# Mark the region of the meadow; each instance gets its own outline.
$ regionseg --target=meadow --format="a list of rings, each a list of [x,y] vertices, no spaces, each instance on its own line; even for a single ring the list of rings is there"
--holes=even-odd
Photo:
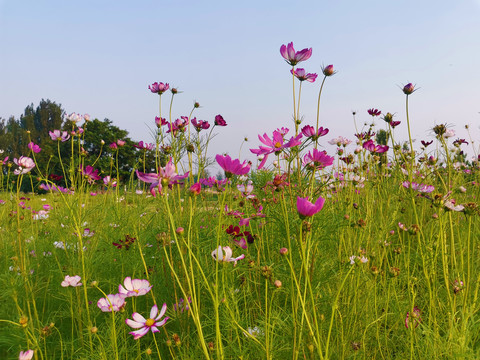
[[[119,155],[127,145],[120,139],[104,146],[112,158],[108,168],[98,169],[96,159],[86,156],[82,140],[89,129],[89,115],[68,114],[69,128],[51,129],[51,143],[71,149],[71,157],[60,159],[61,171],[50,177],[49,164],[36,162],[43,145],[30,141],[26,155],[1,161],[0,242],[0,358],[5,359],[428,359],[480,358],[479,284],[478,159],[467,160],[462,147],[469,145],[444,124],[433,127],[434,139],[414,150],[411,136],[404,142],[395,140],[395,127],[410,127],[408,103],[415,95],[415,84],[405,84],[398,95],[405,98],[406,113],[396,115],[373,108],[367,112],[377,124],[358,128],[353,113],[352,133],[333,137],[318,119],[309,124],[301,121],[300,102],[302,83],[316,81],[318,77],[296,66],[310,57],[311,49],[295,50],[292,43],[282,46],[279,53],[291,68],[293,89],[293,122],[258,137],[261,145],[250,150],[258,159],[255,164],[229,156],[239,149],[225,149],[226,153],[208,157],[208,144],[228,123],[220,114],[210,122],[196,119],[193,115],[199,104],[195,103],[189,115],[178,119],[162,118],[162,97],[178,92],[165,83],[153,83],[148,89],[161,99],[152,143],[138,142],[138,161],[131,165],[131,177],[120,177]],[[332,64],[322,69],[318,108],[324,85],[336,74]],[[226,176],[210,177],[207,171],[214,161]],[[337,153],[327,154],[326,143],[337,144]]]

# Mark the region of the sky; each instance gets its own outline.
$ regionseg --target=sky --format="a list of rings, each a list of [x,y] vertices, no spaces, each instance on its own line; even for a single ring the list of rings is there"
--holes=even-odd
[[[465,125],[469,125],[477,151],[480,138],[480,0],[326,1],[238,1],[86,0],[80,1],[0,0],[0,117],[6,119],[12,115],[18,118],[29,104],[38,105],[42,98],[60,103],[66,112],[88,113],[94,118],[112,120],[115,125],[127,130],[133,140],[153,141],[150,130],[158,113],[158,97],[147,89],[154,82],[165,82],[182,92],[174,98],[172,118],[189,114],[196,100],[202,106],[193,113],[196,118],[213,122],[215,115],[221,114],[228,123],[227,127],[214,129],[218,134],[209,146],[209,154],[228,153],[233,157],[254,160],[254,155],[248,150],[259,146],[258,134],[270,134],[279,127],[293,128],[292,79],[289,66],[280,55],[280,45],[293,42],[296,50],[313,48],[312,58],[298,65],[308,72],[321,74],[322,65],[333,64],[338,73],[326,79],[321,99],[320,124],[331,131],[323,140],[324,147],[332,156],[336,148],[326,142],[340,135],[354,140],[352,111],[356,111],[358,125],[372,122],[366,109],[374,108],[395,114],[395,120],[402,121],[395,134],[396,140],[407,140],[404,85],[411,82],[419,89],[409,97],[409,111],[413,137],[416,141],[433,139],[432,127],[445,122],[462,138],[469,140]],[[304,125],[315,125],[318,93],[321,81],[320,75],[316,83],[303,83],[300,110]],[[171,96],[167,92],[163,97],[162,116],[166,115]],[[375,120],[379,127],[384,128],[383,120]],[[472,144],[464,149],[473,154]],[[245,136],[249,141],[240,148]]]

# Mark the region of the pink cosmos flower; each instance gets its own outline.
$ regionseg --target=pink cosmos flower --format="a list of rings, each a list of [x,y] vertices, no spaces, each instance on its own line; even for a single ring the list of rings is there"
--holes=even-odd
[[[250,180],[246,186],[242,184],[237,184],[237,188],[242,194],[244,196],[248,199],[253,198],[256,196],[251,194],[254,188],[252,180],[251,182]]]
[[[159,127],[160,127],[168,124],[167,120],[165,118],[155,117],[155,122],[158,128]]]
[[[92,166],[89,165],[84,168],[82,167],[81,171],[83,176],[85,177],[90,184],[94,183],[94,181],[99,180],[102,178],[98,175],[99,169],[95,170]]]
[[[193,126],[194,126],[197,132],[200,132],[202,129],[205,130],[209,128],[210,128],[210,123],[209,125],[208,121],[200,120],[197,121],[196,118],[194,118],[190,120]]]
[[[37,153],[41,152],[41,150],[40,146],[35,144],[36,143],[31,142],[26,146],[35,153]]]
[[[259,140],[266,146],[260,146],[259,149],[250,149],[251,152],[257,155],[264,155],[264,157],[259,165],[258,169],[262,169],[267,160],[269,154],[274,153],[278,155],[285,149],[300,145],[301,143],[302,134],[297,135],[296,137],[292,137],[289,141],[285,142],[284,135],[285,137],[286,132],[282,133],[279,128],[273,132],[273,138],[271,140],[266,133],[262,136],[258,136]],[[285,130],[288,132],[288,129]]]
[[[109,146],[110,148],[114,150],[118,149],[118,147],[116,143],[114,142],[115,143],[111,143]]]
[[[78,275],[72,276],[66,275],[64,281],[62,281],[61,286],[63,287],[67,287],[71,286],[73,287],[77,287],[82,285],[81,281],[80,283],[81,277]]]
[[[233,253],[232,249],[228,246],[223,247],[219,246],[218,248],[214,250],[211,254],[214,259],[215,260],[221,262],[233,262],[236,264],[238,260],[244,259],[245,255],[243,254],[238,257],[234,258],[232,257]]]
[[[15,175],[25,174],[31,171],[35,166],[34,160],[28,157],[22,156],[18,159],[14,157],[14,162],[19,168],[13,171]]]
[[[385,145],[375,145],[372,139],[369,140],[363,143],[363,148],[371,152],[372,153],[383,153],[389,150],[389,146]]]
[[[126,142],[127,141],[121,140],[117,140],[117,145],[120,147],[124,146]]]
[[[407,188],[407,189],[411,187],[411,188],[419,192],[424,193],[430,193],[435,190],[434,186],[430,185],[420,184],[413,182],[411,184],[411,186],[410,186],[410,182],[406,181],[405,180],[402,184],[403,187]]]
[[[150,329],[153,333],[161,331],[157,328],[165,325],[165,324],[169,318],[167,315],[163,320],[159,320],[165,315],[167,307],[166,303],[164,303],[159,314],[157,305],[153,306],[150,312],[150,316],[147,320],[143,316],[136,312],[132,314],[133,320],[129,319],[126,319],[126,324],[131,327],[138,330],[130,332],[129,334],[133,335],[135,340],[147,334]]]
[[[60,132],[62,131],[58,130],[55,130],[52,132],[53,131],[49,131],[49,134],[52,140],[55,141],[55,140],[64,142],[68,140],[70,137],[70,136],[67,131]]]
[[[223,117],[220,115],[216,115],[215,117],[214,124],[217,126],[223,126],[221,127],[227,126],[227,124]]]
[[[302,68],[299,68],[295,69],[291,69],[290,71],[300,82],[307,81],[313,83],[316,79],[318,75],[314,73],[306,73],[304,69]]]
[[[372,116],[377,116],[381,115],[381,111],[377,109],[372,108],[367,110],[368,114]]]
[[[245,160],[242,164],[238,159],[232,160],[229,155],[224,155],[216,154],[216,161],[222,168],[225,172],[226,177],[229,178],[233,175],[246,175],[250,170],[250,164]]]
[[[97,305],[101,310],[103,312],[109,312],[116,311],[114,312],[121,310],[125,305],[125,298],[128,297],[124,294],[109,294],[106,298],[102,298],[98,300]]]
[[[327,155],[325,151],[320,151],[317,149],[313,149],[312,151],[307,153],[304,157],[302,162],[304,167],[305,166],[310,168],[314,168],[318,170],[322,169],[333,164],[334,158],[330,156]]]
[[[324,136],[329,133],[329,129],[327,128],[319,127],[318,131],[317,133],[315,129],[313,126],[307,125],[302,128],[302,134],[308,138],[310,138],[315,141],[316,140],[320,137]]]
[[[76,123],[82,120],[83,118],[83,116],[74,112],[66,116],[66,120],[68,121],[72,121],[72,122]]]
[[[327,142],[330,144],[333,145],[341,146],[345,147],[351,143],[352,141],[341,136],[338,137],[333,139]]]
[[[155,146],[155,145],[151,143],[148,143],[141,141],[137,144],[133,145],[135,147],[139,149],[145,150],[153,150]]]
[[[315,203],[316,204],[312,204],[309,200],[308,202],[308,197],[303,198],[299,197],[297,197],[297,210],[299,214],[299,216],[303,219],[307,217],[311,217],[312,216],[319,212],[323,207],[325,200],[324,198],[320,197],[319,197]]]
[[[293,46],[293,42],[291,42],[286,46],[287,45],[282,45],[280,49],[280,52],[282,56],[286,61],[288,63],[293,66],[294,66],[300,62],[308,60],[311,57],[312,53],[312,48],[307,49],[307,48],[304,49],[300,51],[296,52]]]
[[[110,186],[115,187],[117,186],[117,182],[114,178],[113,180],[110,175],[108,175],[104,177],[103,180],[105,186]]]
[[[19,360],[31,360],[33,358],[34,352],[34,351],[30,349],[26,351],[20,351],[19,356]]]
[[[156,82],[148,86],[148,87],[152,93],[156,93],[160,95],[162,94],[169,89],[169,84],[167,83],[163,84],[165,83],[160,82],[158,83]]]
[[[131,279],[131,277],[126,277],[124,280],[124,287],[120,284],[118,290],[120,294],[126,295],[126,297],[139,296],[144,295],[150,291],[152,287],[148,280],[138,279]]]
[[[178,175],[175,170],[175,166],[172,161],[171,157],[169,161],[164,168],[160,168],[158,173],[142,173],[137,170],[136,173],[139,179],[140,180],[147,183],[151,183],[150,190],[153,196],[156,196],[155,188],[158,187],[159,194],[160,192],[161,194],[163,186],[169,186],[179,182],[178,181],[186,178],[189,174],[189,171],[183,175]]]
[[[409,328],[409,325],[414,324],[416,329],[417,325],[418,326],[421,321],[421,312],[419,308],[415,306],[413,309],[412,313],[410,316],[410,312],[407,312],[405,320],[405,324],[406,328]]]
[[[168,129],[165,133],[171,133],[171,131],[176,138],[178,132],[185,132],[189,123],[189,120],[187,116],[181,116],[181,119],[177,119],[171,123],[167,123]]]
[[[195,183],[189,188],[190,192],[195,195],[199,195],[201,191],[201,183],[199,182]]]

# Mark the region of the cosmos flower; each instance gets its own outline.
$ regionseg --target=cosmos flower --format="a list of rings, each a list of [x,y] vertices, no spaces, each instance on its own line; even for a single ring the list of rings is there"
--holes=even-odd
[[[155,145],[151,143],[148,143],[141,141],[140,140],[138,144],[134,144],[133,146],[139,149],[145,150],[153,150],[155,146]]]
[[[84,168],[82,167],[81,171],[83,176],[86,178],[89,183],[92,183],[97,180],[100,180],[101,178],[98,174],[99,170],[97,169],[95,170],[92,166],[88,165]]]
[[[324,75],[325,76],[331,76],[335,74],[336,72],[333,65],[329,65],[325,67],[322,67],[322,72]]]
[[[22,175],[27,173],[31,171],[35,166],[34,160],[28,157],[22,156],[18,159],[14,157],[14,162],[19,168],[15,170],[14,169],[14,174],[17,175]]]
[[[313,149],[313,150],[307,153],[304,157],[302,162],[303,166],[310,167],[308,168],[322,169],[327,166],[329,166],[333,164],[334,158],[330,156],[327,155],[325,151],[320,151],[316,149]]]
[[[136,173],[139,179],[140,180],[147,183],[151,183],[150,190],[153,196],[156,196],[155,188],[158,187],[158,191],[161,193],[164,186],[169,186],[179,182],[178,181],[186,178],[189,174],[189,171],[183,175],[178,175],[175,170],[175,166],[172,161],[171,157],[169,161],[164,168],[159,168],[159,173],[142,173],[137,170]]]
[[[373,153],[383,153],[389,150],[389,146],[385,145],[375,145],[372,139],[367,141],[363,143],[363,148]]]
[[[245,160],[242,164],[238,159],[232,160],[229,155],[224,155],[216,154],[216,161],[225,172],[226,177],[229,178],[233,175],[239,175],[239,176],[247,174],[250,170],[250,164]]]
[[[62,131],[58,130],[55,130],[52,132],[53,131],[49,131],[49,134],[52,140],[55,141],[55,140],[64,142],[68,140],[70,137],[70,136],[67,131],[60,132]]]
[[[220,115],[216,115],[215,117],[214,124],[217,126],[223,126],[221,127],[227,126],[227,124],[223,117]]]
[[[282,45],[280,49],[280,52],[282,56],[286,61],[288,63],[293,66],[300,62],[308,60],[311,57],[312,53],[312,48],[307,49],[307,48],[304,49],[300,51],[296,52],[293,46],[293,42],[291,42],[287,45]]]
[[[218,248],[214,250],[211,254],[214,259],[215,260],[221,262],[233,262],[236,264],[237,261],[242,259],[246,256],[243,254],[235,258],[232,257],[233,253],[232,249],[228,246],[223,247],[219,246]]]
[[[152,93],[156,93],[160,95],[162,94],[169,89],[169,84],[167,83],[163,84],[165,83],[160,82],[158,83],[156,82],[148,86],[148,87]]]
[[[126,277],[124,280],[124,286],[120,284],[118,290],[120,294],[126,295],[126,297],[139,296],[144,295],[150,291],[152,287],[148,280],[140,279],[131,279],[131,277]]]
[[[161,309],[160,313],[158,313],[158,308],[155,304],[151,309],[150,314],[150,318],[146,319],[140,314],[135,312],[132,315],[133,320],[129,319],[125,320],[126,324],[131,327],[138,330],[130,332],[129,334],[133,335],[135,340],[147,334],[150,329],[153,333],[161,331],[157,328],[165,325],[169,317],[167,316],[161,320],[160,319],[165,315],[167,307],[166,303],[164,303]]]
[[[299,68],[295,69],[291,69],[290,71],[300,82],[307,81],[313,83],[316,79],[318,75],[314,73],[306,73],[304,69],[302,68]]]
[[[303,198],[299,197],[297,197],[297,211],[299,215],[302,219],[305,219],[306,217],[310,217],[314,215],[320,211],[323,207],[325,200],[324,198],[320,197],[316,200],[315,204],[312,204],[308,199],[308,197]]]
[[[284,149],[294,147],[300,145],[301,143],[302,134],[297,135],[296,137],[292,137],[287,141],[285,140],[285,136],[289,129],[281,128],[283,129],[276,129],[273,133],[272,139],[270,139],[266,133],[262,136],[258,135],[259,140],[266,146],[259,146],[259,149],[250,149],[250,151],[258,156],[261,155],[265,155],[261,162],[258,168],[259,170],[262,169],[267,160],[269,154],[275,153],[275,155],[279,155]]]
[[[67,287],[71,286],[73,287],[77,287],[82,285],[81,281],[81,277],[78,275],[72,276],[66,275],[64,281],[62,281],[61,286],[63,287]]]
[[[369,115],[373,116],[377,116],[381,115],[381,111],[377,109],[371,108],[373,109],[368,109],[367,111]]]
[[[41,152],[41,150],[40,146],[32,142],[31,142],[26,146],[35,153],[37,153]]]
[[[309,125],[306,125],[301,129],[302,133],[305,137],[310,138],[315,141],[316,140],[320,137],[324,136],[329,133],[329,129],[327,128],[319,127],[317,133],[314,127]]]
[[[402,186],[408,189],[410,187],[415,190],[422,193],[430,193],[435,190],[434,186],[430,185],[420,184],[413,182],[412,182],[410,186],[410,182],[406,181],[405,180],[402,184]]]
[[[98,300],[97,305],[101,310],[103,312],[110,312],[114,311],[115,312],[121,310],[125,305],[125,298],[128,297],[124,294],[109,294],[106,298],[102,298]]]
[[[409,313],[411,312],[407,312],[405,320],[405,324],[406,328],[409,328],[409,324],[410,325],[414,324],[416,329],[417,325],[418,326],[421,321],[421,312],[419,308],[415,306],[413,309],[412,314]]]
[[[190,120],[193,126],[194,126],[197,132],[200,132],[202,129],[205,130],[209,128],[210,128],[210,123],[209,125],[208,121],[200,120],[197,121],[196,118],[194,118]]]
[[[33,358],[34,352],[34,351],[30,349],[26,351],[20,351],[19,356],[19,360],[31,360]]]

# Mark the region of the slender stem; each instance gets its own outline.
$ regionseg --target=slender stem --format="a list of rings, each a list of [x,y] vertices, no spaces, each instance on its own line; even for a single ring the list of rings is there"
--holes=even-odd
[[[316,130],[316,134],[318,134],[319,124],[319,113],[321,96],[325,80],[326,80],[327,76],[324,76],[319,92],[317,106],[317,115]],[[315,149],[319,148],[318,147],[318,136],[317,139],[315,141]]]

